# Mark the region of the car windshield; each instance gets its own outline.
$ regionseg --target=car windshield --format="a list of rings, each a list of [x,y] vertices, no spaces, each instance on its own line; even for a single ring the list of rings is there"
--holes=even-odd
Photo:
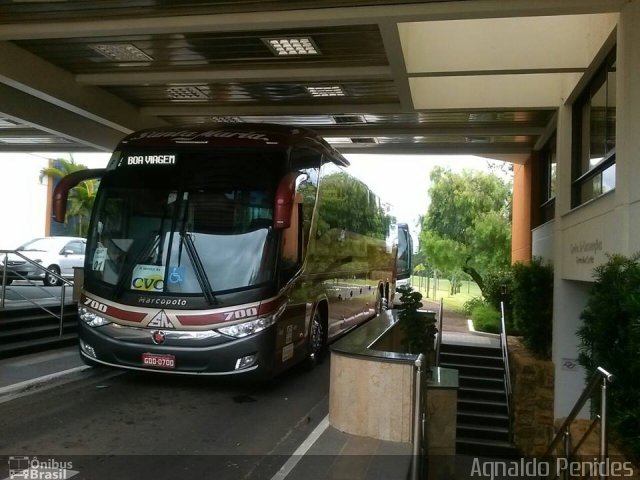
[[[260,285],[273,279],[275,260],[275,232],[273,228],[273,202],[278,163],[272,158],[258,158],[254,156],[209,158],[204,154],[180,154],[175,165],[164,168],[151,167],[121,168],[103,179],[89,243],[90,247],[87,259],[87,276],[117,288],[117,292],[132,291],[175,294],[211,294]]]
[[[47,251],[54,250],[63,246],[53,239],[43,238],[35,239],[17,248],[18,251]]]

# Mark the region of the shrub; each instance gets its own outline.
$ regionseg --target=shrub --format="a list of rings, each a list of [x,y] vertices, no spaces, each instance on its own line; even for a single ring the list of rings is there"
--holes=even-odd
[[[475,330],[491,333],[500,333],[501,329],[501,320],[500,313],[492,305],[480,304],[474,308],[471,314]]]
[[[636,459],[640,459],[640,437],[637,432],[640,420],[640,330],[640,255],[636,254],[630,258],[619,255],[609,256],[607,262],[595,269],[595,282],[592,288],[585,308],[581,316],[583,323],[577,333],[581,342],[579,349],[579,363],[587,370],[587,375],[591,376],[600,365],[615,376],[614,384],[608,389],[609,397],[608,412],[609,424],[620,440],[624,449]],[[592,404],[597,407],[600,395],[596,395]]]
[[[435,326],[435,319],[431,318],[426,318],[417,311],[422,307],[422,295],[418,292],[413,290],[412,286],[404,285],[397,289],[401,295],[400,300],[402,305],[398,315],[401,321],[400,324],[404,330],[408,343],[409,352],[417,354],[424,353],[426,356],[429,368],[431,365],[432,352],[434,347],[434,339],[437,329]]]
[[[531,352],[546,359],[551,359],[553,319],[553,268],[547,264],[543,264],[541,258],[534,258],[530,263],[517,263],[512,266],[513,280],[511,295],[511,303],[514,327],[523,337],[523,342]]]
[[[471,315],[473,311],[476,307],[481,305],[485,305],[486,303],[484,299],[480,297],[473,297],[465,302],[463,305],[463,311],[467,316],[471,316]]]
[[[499,313],[501,301],[504,301],[505,314],[505,318],[507,326],[507,332],[511,334],[514,327],[511,309],[510,292],[512,291],[513,277],[512,270],[510,269],[499,270],[488,273],[483,278],[483,287],[482,292],[486,302],[494,307]],[[506,287],[506,296],[503,292]]]

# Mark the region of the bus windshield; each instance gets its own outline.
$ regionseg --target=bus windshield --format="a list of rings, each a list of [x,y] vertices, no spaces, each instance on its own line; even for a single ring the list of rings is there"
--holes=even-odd
[[[125,292],[210,295],[221,292],[254,287],[270,281],[274,278],[276,250],[275,232],[273,228],[274,191],[281,172],[274,154],[269,158],[232,154],[210,158],[206,154],[188,153],[175,155],[175,163],[167,165],[127,165],[125,161],[103,178],[88,243],[86,277],[88,281],[98,281],[114,288],[116,296]],[[154,158],[160,155],[138,154],[136,158]]]

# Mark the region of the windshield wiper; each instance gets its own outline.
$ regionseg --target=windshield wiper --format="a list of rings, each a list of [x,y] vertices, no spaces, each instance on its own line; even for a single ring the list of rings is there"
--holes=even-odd
[[[211,305],[217,305],[218,301],[212,292],[212,288],[201,260],[190,234],[183,231],[180,232],[181,241],[183,241],[186,248],[187,254],[193,266],[195,274],[201,289],[207,301]]]

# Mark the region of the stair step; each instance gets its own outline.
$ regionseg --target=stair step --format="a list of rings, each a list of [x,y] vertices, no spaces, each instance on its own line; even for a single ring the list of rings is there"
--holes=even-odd
[[[470,387],[469,387],[459,389],[470,393],[487,394],[499,394],[505,396],[506,394],[504,388],[490,388]]]
[[[480,425],[458,424],[456,429],[457,437],[477,439],[501,441],[509,442],[509,432],[508,428],[498,426]]]
[[[58,322],[57,318],[44,311],[41,310],[39,314],[34,314],[22,316],[15,316],[5,317],[4,312],[3,311],[0,319],[0,332],[7,330],[29,326],[34,326]],[[73,309],[69,311],[65,310],[63,317],[65,319],[71,320],[77,318],[77,311]],[[59,311],[51,310],[54,314],[59,315]]]
[[[462,365],[475,367],[476,366],[483,366],[500,368],[504,368],[503,359],[500,357],[488,357],[473,355],[465,355],[457,353],[452,354],[445,353],[440,355],[440,363],[452,363]]]
[[[440,365],[442,367],[455,369],[459,371],[459,374],[466,376],[473,376],[495,378],[503,378],[504,374],[504,368],[500,367],[486,366],[480,366],[478,365],[474,366],[451,362],[441,362]]]
[[[482,356],[498,357],[502,357],[502,350],[498,347],[490,347],[467,345],[460,345],[456,344],[442,343],[440,351],[442,353],[451,353],[474,354]]]
[[[508,442],[488,439],[476,439],[464,437],[458,437],[456,443],[456,453],[461,454],[479,456],[491,458],[519,458],[520,454],[516,448]]]
[[[457,425],[487,425],[508,428],[509,426],[509,420],[508,415],[499,413],[473,412],[457,412]]]
[[[458,413],[473,413],[506,414],[508,413],[507,405],[506,401],[493,401],[470,399],[466,399],[458,398],[457,409]]]
[[[58,336],[60,327],[58,320],[56,322],[45,325],[33,326],[22,328],[16,328],[12,330],[0,331],[0,344],[7,344],[11,342],[15,342],[21,339],[25,339],[25,340],[38,338],[46,336]],[[77,321],[73,320],[73,321],[68,320],[63,322],[63,332],[75,329],[77,326]]]
[[[461,400],[474,400],[481,401],[504,402],[506,397],[505,390],[474,389],[460,388],[458,398]]]
[[[485,377],[477,376],[459,375],[459,384],[460,388],[483,388],[500,389],[504,389],[504,377]]]
[[[74,345],[77,341],[77,333],[67,333],[60,336],[55,336],[10,343],[4,345],[0,345],[0,358],[7,358],[24,354],[38,352],[44,350],[65,346]]]

